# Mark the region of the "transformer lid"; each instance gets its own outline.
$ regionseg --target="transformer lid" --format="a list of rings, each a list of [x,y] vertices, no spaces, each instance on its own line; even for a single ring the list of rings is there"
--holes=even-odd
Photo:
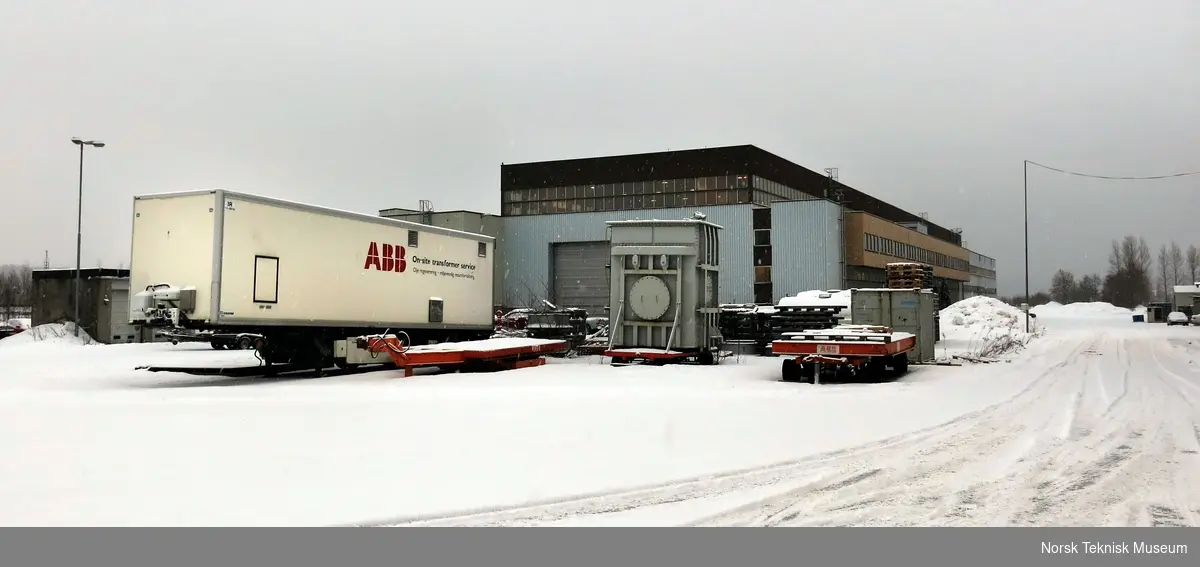
[[[660,319],[667,311],[671,302],[671,293],[666,283],[658,276],[649,275],[638,278],[630,288],[627,300],[629,306],[634,315],[643,320],[651,321]]]

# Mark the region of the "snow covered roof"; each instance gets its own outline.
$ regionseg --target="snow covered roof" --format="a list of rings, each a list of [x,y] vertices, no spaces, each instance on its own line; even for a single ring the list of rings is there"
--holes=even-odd
[[[777,303],[778,306],[795,307],[814,307],[835,306],[849,308],[851,304],[850,290],[811,290],[798,293],[793,296],[782,297]]]
[[[1200,294],[1200,281],[1191,285],[1178,285],[1174,286],[1174,294]]]

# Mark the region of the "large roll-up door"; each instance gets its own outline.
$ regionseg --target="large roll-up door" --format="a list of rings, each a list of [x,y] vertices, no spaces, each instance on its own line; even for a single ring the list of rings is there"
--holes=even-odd
[[[580,242],[554,244],[552,250],[553,259],[552,268],[554,298],[551,300],[559,307],[585,308],[590,316],[606,316],[604,309],[608,302],[609,294],[606,266],[610,250],[608,241]]]

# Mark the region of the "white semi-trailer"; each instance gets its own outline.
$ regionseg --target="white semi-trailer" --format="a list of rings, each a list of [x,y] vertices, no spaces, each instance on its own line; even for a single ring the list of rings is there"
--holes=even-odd
[[[138,325],[260,334],[255,347],[268,364],[302,364],[314,366],[354,363],[352,337],[391,330],[407,332],[413,344],[486,338],[493,329],[492,293],[494,237],[222,190],[206,190],[138,196],[134,198],[130,289],[140,290],[131,302],[130,321]]]

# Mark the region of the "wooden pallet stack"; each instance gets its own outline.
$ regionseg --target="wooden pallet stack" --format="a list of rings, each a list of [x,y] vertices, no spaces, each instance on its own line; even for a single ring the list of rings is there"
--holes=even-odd
[[[920,263],[907,263],[889,263],[886,269],[887,287],[893,289],[929,289],[933,287],[933,269],[931,265]]]

